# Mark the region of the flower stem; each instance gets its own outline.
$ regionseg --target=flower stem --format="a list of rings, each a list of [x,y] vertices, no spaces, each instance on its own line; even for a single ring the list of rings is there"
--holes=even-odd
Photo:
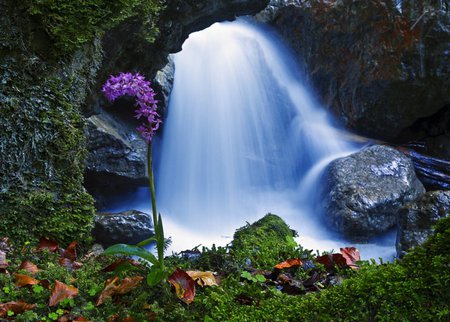
[[[152,142],[149,142],[148,145],[148,155],[147,153],[148,169],[149,181],[151,196],[152,210],[153,220],[153,224],[156,237],[157,236],[159,236],[158,227],[157,213],[155,192],[154,179],[152,164]],[[163,264],[163,260],[160,255],[161,251],[162,250],[158,249],[158,258],[161,264]],[[159,244],[157,241],[157,248],[159,248]]]

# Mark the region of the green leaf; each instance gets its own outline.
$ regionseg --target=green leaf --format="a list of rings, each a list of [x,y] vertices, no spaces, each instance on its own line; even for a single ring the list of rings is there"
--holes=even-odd
[[[153,242],[156,242],[156,238],[157,237],[153,236],[140,242],[136,244],[136,246],[143,247]]]
[[[256,274],[254,277],[257,281],[262,283],[266,281],[266,279],[263,275],[259,274]]]
[[[141,247],[133,245],[121,244],[117,244],[112,246],[111,246],[104,251],[105,256],[106,255],[113,255],[120,254],[130,256],[137,256],[149,261],[151,263],[159,266],[159,263],[157,259],[153,254]]]
[[[157,247],[158,257],[158,258],[161,262],[164,256],[164,245],[165,243],[163,225],[161,215],[162,214],[159,214],[157,222],[157,228],[155,231]]]
[[[240,276],[243,278],[247,279],[248,280],[252,280],[254,279],[250,272],[246,271],[243,271]]]
[[[153,266],[150,269],[150,271],[147,276],[147,284],[150,286],[154,286],[158,284],[165,278],[165,274],[164,270],[159,267]]]

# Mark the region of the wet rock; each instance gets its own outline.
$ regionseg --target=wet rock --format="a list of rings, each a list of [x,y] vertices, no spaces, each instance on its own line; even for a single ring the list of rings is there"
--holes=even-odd
[[[328,107],[349,127],[361,133],[378,138],[391,139],[410,126],[418,119],[432,115],[450,102],[450,58],[449,54],[450,28],[450,15],[437,4],[433,7],[413,13],[400,13],[395,6],[381,1],[334,1],[324,2],[323,1],[290,4],[278,9],[271,23],[297,54],[304,67],[305,72],[324,105]]]
[[[95,215],[95,226],[93,232],[96,242],[106,247],[119,243],[134,244],[149,238],[154,235],[151,215],[135,210],[130,210],[117,213],[100,212]]]
[[[401,257],[411,248],[419,245],[426,241],[429,236],[433,233],[433,225],[440,219],[450,215],[450,191],[432,191],[425,193],[422,197],[415,201],[406,205],[400,210],[398,218],[396,247],[397,251],[397,256]]]
[[[364,149],[347,157],[337,159],[330,163],[325,172],[326,182],[323,194],[324,199],[325,219],[329,227],[355,241],[364,241],[395,226],[398,212],[405,203],[413,201],[423,194],[426,190],[416,176],[412,162],[401,152],[386,146],[375,145]]]
[[[147,147],[144,141],[142,141],[137,132],[131,127],[117,121],[111,116],[105,113],[104,114],[94,115],[87,119],[87,147],[89,152],[86,163],[85,182],[86,189],[100,202],[102,196],[109,194],[115,193],[135,187],[146,184],[146,168],[147,160],[146,155]],[[101,208],[101,204],[97,205]]]

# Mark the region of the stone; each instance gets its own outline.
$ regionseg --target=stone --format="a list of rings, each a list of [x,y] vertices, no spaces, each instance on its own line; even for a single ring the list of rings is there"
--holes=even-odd
[[[395,226],[398,212],[406,203],[414,201],[425,192],[423,185],[416,177],[413,164],[404,154],[390,147],[378,145],[373,145],[347,157],[336,159],[330,163],[324,173],[325,179],[323,194],[325,219],[327,226],[354,241],[366,241],[373,236],[387,231]]]
[[[97,115],[93,115],[87,119],[86,135],[87,139],[87,147],[89,152],[86,163],[85,180],[85,188],[100,202],[103,196],[128,190],[131,188],[147,184],[147,175],[146,171],[147,161],[147,145],[140,137],[134,128],[116,120],[110,114],[104,113]],[[97,206],[101,208],[101,202]]]
[[[400,13],[394,5],[378,1],[342,1],[294,3],[285,0],[285,5],[278,8],[271,22],[302,63],[305,73],[319,97],[322,104],[330,109],[349,128],[369,136],[384,139],[394,139],[404,130],[413,125],[416,120],[433,115],[450,102],[450,56],[447,51],[450,38],[450,15],[438,5],[422,15],[423,9],[418,14]]]
[[[95,226],[93,232],[96,242],[106,247],[119,243],[132,244],[136,244],[154,235],[152,223],[152,215],[135,210],[129,210],[127,211],[117,213],[101,212],[96,213],[95,218]]]
[[[440,219],[450,215],[450,191],[431,191],[426,193],[416,201],[406,204],[399,212],[397,227],[397,240],[396,242],[397,256],[400,257],[404,256],[409,249],[415,247],[424,243],[433,232],[433,225]]]

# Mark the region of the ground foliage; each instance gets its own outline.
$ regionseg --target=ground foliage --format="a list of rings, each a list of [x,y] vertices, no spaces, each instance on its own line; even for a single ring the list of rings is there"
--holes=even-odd
[[[279,262],[273,257],[271,269],[262,269],[272,260],[263,257],[262,266],[255,261],[249,266],[237,259],[229,247],[216,247],[191,250],[165,258],[167,265],[173,268],[174,274],[169,277],[170,284],[166,282],[150,288],[141,282],[147,269],[146,263],[123,259],[106,258],[93,253],[77,254],[77,243],[72,243],[63,250],[57,243],[42,238],[38,245],[13,246],[6,240],[0,241],[0,318],[18,321],[76,321],[82,319],[94,321],[319,321],[387,321],[398,320],[409,321],[448,320],[450,313],[448,308],[450,280],[450,217],[438,222],[435,234],[423,245],[410,252],[401,262],[378,264],[358,261],[358,254],[354,248],[343,248],[340,253],[317,255],[298,246],[294,247],[284,262]]]

